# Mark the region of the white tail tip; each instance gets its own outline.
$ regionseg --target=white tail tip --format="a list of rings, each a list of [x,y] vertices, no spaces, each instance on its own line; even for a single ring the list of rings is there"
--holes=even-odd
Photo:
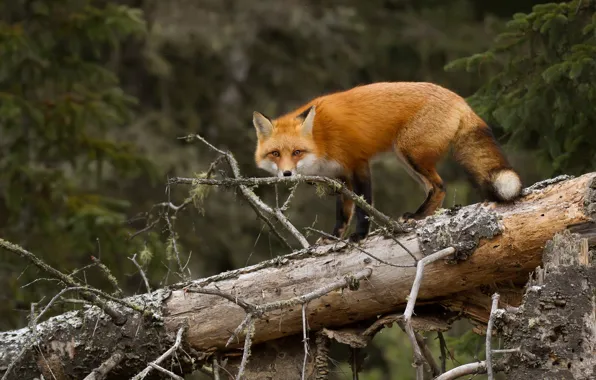
[[[494,178],[493,185],[495,190],[497,194],[501,199],[505,201],[509,201],[515,198],[520,194],[522,185],[518,175],[514,171],[510,170],[503,170],[498,173]]]

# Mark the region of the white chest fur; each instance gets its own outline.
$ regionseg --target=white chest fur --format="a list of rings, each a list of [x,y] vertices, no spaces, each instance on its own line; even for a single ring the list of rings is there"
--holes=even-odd
[[[345,168],[340,164],[337,161],[319,158],[313,154],[307,154],[304,158],[297,163],[297,171],[299,174],[316,176],[337,177],[343,175],[345,172]]]

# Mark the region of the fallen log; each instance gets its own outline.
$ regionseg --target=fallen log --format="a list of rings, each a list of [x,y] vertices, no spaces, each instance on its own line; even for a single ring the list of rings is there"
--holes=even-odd
[[[458,263],[438,262],[427,266],[418,298],[419,302],[445,297],[497,281],[514,280],[527,280],[529,272],[539,265],[544,244],[556,233],[575,225],[591,222],[596,214],[594,192],[596,185],[596,174],[590,173],[577,178],[562,180],[528,189],[523,199],[511,204],[476,204],[428,218],[414,232],[395,238],[417,258],[449,246],[456,247]],[[367,268],[372,268],[372,276],[361,283],[358,291],[339,291],[330,293],[310,302],[307,309],[308,324],[313,331],[325,327],[336,327],[397,310],[404,306],[415,276],[415,261],[394,238],[376,234],[367,239],[358,249],[344,243],[319,247],[302,251],[279,260],[279,265],[260,268],[248,268],[212,278],[194,281],[192,286],[209,288],[216,284],[218,289],[240,299],[257,304],[286,299],[315,290],[340,277]],[[175,290],[165,304],[165,326],[172,332],[185,320],[189,325],[187,342],[197,350],[206,351],[224,348],[230,334],[245,319],[245,311],[237,305],[218,296],[201,294],[186,294],[183,289]],[[301,307],[297,306],[272,311],[256,322],[253,344],[299,333],[302,329]],[[405,267],[395,267],[382,263],[378,259],[392,264]]]
[[[349,281],[343,286],[308,301],[305,313],[310,330],[345,326],[358,321],[373,320],[380,315],[403,310],[415,276],[417,260],[446,247],[456,248],[451,259],[438,261],[426,267],[416,306],[435,303],[457,309],[457,304],[447,302],[451,298],[461,301],[461,305],[474,304],[474,297],[465,297],[466,292],[475,292],[480,286],[490,286],[497,282],[525,283],[529,274],[541,261],[541,254],[546,242],[558,232],[568,229],[589,235],[594,233],[594,219],[596,215],[596,172],[576,178],[563,177],[543,182],[525,190],[523,198],[511,204],[482,203],[446,211],[421,221],[413,232],[394,236],[379,230],[357,246],[343,242],[322,246],[314,246],[256,265],[177,285],[142,296],[130,297],[128,301],[150,309],[162,317],[157,320],[143,317],[136,311],[114,303],[113,307],[127,316],[125,325],[116,326],[96,306],[52,318],[38,325],[35,334],[28,328],[0,334],[0,375],[17,356],[18,362],[9,378],[32,378],[42,373],[46,379],[62,372],[66,378],[83,378],[111,357],[118,347],[126,356],[112,373],[115,377],[135,375],[172,345],[181,328],[185,329],[182,345],[187,353],[227,351],[243,347],[244,333],[240,333],[227,348],[226,343],[246,317],[247,310],[255,313],[253,344],[303,333],[302,306],[298,301],[260,313],[259,305],[280,302],[320,290],[343,278]],[[168,369],[177,373],[193,370],[192,361],[179,354],[179,359],[187,364]],[[371,275],[349,284],[354,275],[363,271]],[[203,289],[226,295],[194,293]],[[482,313],[476,310],[477,320],[482,320]]]

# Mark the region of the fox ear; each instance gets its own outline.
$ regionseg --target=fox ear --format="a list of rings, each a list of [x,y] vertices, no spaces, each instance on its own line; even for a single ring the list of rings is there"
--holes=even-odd
[[[273,125],[269,119],[261,113],[254,111],[253,114],[253,124],[256,130],[259,137],[268,137],[271,133],[273,129]]]
[[[303,119],[302,126],[302,133],[306,135],[311,134],[313,129],[314,123],[314,119],[316,114],[316,110],[314,105],[313,105],[298,116],[298,118]]]

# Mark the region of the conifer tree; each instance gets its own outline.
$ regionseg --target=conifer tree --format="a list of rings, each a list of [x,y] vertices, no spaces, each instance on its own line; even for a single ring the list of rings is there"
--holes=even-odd
[[[67,271],[91,263],[90,255],[100,255],[102,251],[127,253],[134,248],[126,239],[130,230],[125,225],[128,202],[109,192],[114,183],[152,172],[152,164],[139,154],[134,146],[109,139],[109,134],[130,120],[135,99],[123,93],[116,76],[105,67],[106,53],[116,48],[126,38],[143,33],[145,28],[141,13],[137,10],[113,3],[103,4],[92,1],[71,0],[58,2],[17,0],[0,2],[0,157],[0,236],[37,252],[48,262]],[[1,302],[0,314],[6,315],[3,309],[27,309],[31,297],[39,299],[29,288],[21,289],[20,285],[36,278],[36,270],[13,266],[14,258],[0,251],[0,285],[11,295],[9,303]],[[117,271],[122,262],[128,261],[125,255],[104,255],[103,260]]]
[[[542,163],[551,168],[551,174],[562,173],[577,174],[596,169],[596,2],[592,0],[577,0],[569,2],[535,5],[530,14],[516,13],[506,26],[506,30],[497,37],[493,47],[487,51],[454,61],[446,66],[447,70],[466,70],[487,77],[486,83],[468,100],[481,115],[502,128],[506,137],[511,143],[537,151]]]

